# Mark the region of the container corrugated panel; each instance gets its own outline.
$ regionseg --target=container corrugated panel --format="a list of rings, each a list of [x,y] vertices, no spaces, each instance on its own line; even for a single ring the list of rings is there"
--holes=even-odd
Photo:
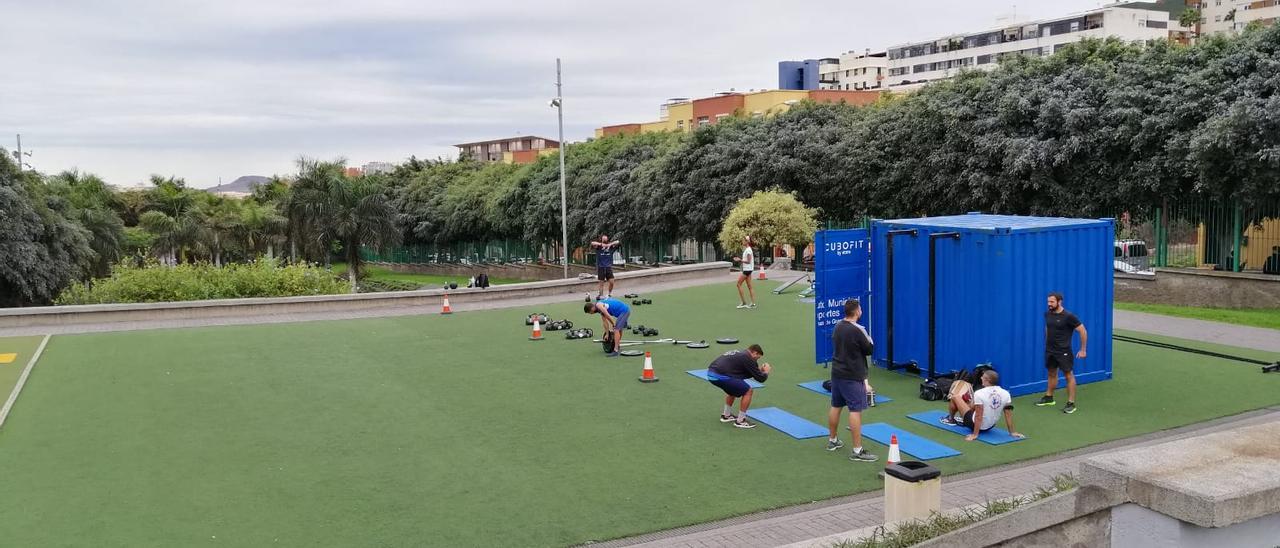
[[[898,363],[915,361],[924,372],[928,370],[929,233],[959,232],[959,240],[939,239],[936,243],[936,371],[940,373],[991,363],[1001,375],[1001,384],[1015,396],[1044,390],[1047,385],[1044,364],[1044,316],[1050,291],[1063,292],[1065,308],[1078,316],[1088,331],[1087,359],[1076,359],[1074,370],[1079,384],[1106,380],[1112,377],[1113,220],[1097,220],[971,214],[955,216],[873,221],[871,229],[872,267],[871,328],[876,344],[874,359],[883,366],[888,355],[887,310],[888,305],[886,232],[897,229],[917,229],[917,236],[894,236],[894,359]],[[1078,351],[1078,336],[1072,346]]]

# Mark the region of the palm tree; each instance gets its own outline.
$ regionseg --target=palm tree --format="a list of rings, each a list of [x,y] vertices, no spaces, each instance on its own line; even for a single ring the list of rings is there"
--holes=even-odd
[[[348,276],[354,293],[357,289],[362,259],[360,252],[361,246],[380,247],[400,244],[401,234],[396,223],[397,213],[378,178],[361,176],[349,178],[343,174],[343,161],[323,162],[303,158],[299,160],[299,175],[292,188],[289,213],[311,237],[322,244],[335,240],[341,243],[348,266]]]
[[[96,175],[71,170],[62,172],[48,179],[49,188],[72,206],[71,216],[89,231],[89,244],[96,256],[91,269],[94,276],[106,276],[110,271],[111,265],[120,259],[124,235],[124,224],[114,209],[120,202],[114,191]]]
[[[240,210],[239,230],[248,250],[256,253],[260,247],[265,247],[267,257],[274,260],[274,246],[283,241],[288,219],[279,213],[274,205],[249,201],[242,204]]]
[[[187,260],[187,251],[202,245],[206,231],[202,218],[196,211],[190,210],[176,218],[156,209],[142,214],[138,224],[154,236],[153,249],[163,263],[172,266]]]

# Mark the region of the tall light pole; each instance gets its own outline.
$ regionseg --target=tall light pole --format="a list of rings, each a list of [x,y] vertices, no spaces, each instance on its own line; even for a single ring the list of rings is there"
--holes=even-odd
[[[561,74],[561,59],[556,58],[556,83],[557,95],[551,104],[557,108],[559,133],[558,132],[559,146],[560,192],[561,203],[562,257],[563,278],[568,278],[568,261],[567,234],[567,219],[565,163],[565,151],[566,145],[564,140],[563,123],[563,100]]]

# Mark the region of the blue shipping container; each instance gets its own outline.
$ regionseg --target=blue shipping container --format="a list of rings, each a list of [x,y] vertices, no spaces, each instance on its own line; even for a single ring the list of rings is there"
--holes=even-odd
[[[871,229],[872,333],[876,343],[874,358],[881,367],[887,365],[889,305],[893,306],[893,362],[916,362],[924,373],[929,369],[929,259],[930,233],[956,233],[959,237],[935,239],[935,370],[940,373],[971,368],[989,362],[1000,372],[1001,385],[1017,396],[1046,389],[1044,314],[1049,292],[1062,292],[1065,308],[1078,316],[1088,330],[1087,358],[1075,360],[1074,370],[1079,384],[1112,378],[1113,219],[1096,220],[973,214],[940,217],[873,221]],[[893,237],[893,297],[888,297],[888,237]],[[915,230],[915,234],[889,235],[890,231]],[[1079,336],[1073,337],[1073,350],[1078,350]],[[1059,381],[1058,391],[1065,391],[1065,382]]]

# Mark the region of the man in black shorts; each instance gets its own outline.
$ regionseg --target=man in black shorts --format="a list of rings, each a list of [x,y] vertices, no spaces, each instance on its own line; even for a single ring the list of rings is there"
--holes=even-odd
[[[597,299],[605,298],[606,296],[611,297],[614,288],[613,257],[613,249],[621,244],[618,240],[610,241],[607,235],[601,235],[599,240],[591,242],[591,246],[596,250],[597,256],[597,276],[599,283]],[[606,293],[605,288],[606,282],[608,286],[608,292]]]
[[[772,368],[768,363],[757,364],[758,360],[764,355],[761,347],[756,343],[744,350],[736,350],[727,352],[716,358],[708,367],[708,380],[726,394],[720,422],[733,422],[736,428],[754,428],[755,424],[747,420],[747,414],[754,391],[746,381],[748,377],[762,383],[766,381]],[[732,413],[733,401],[741,397],[738,415],[734,417]]]
[[[1086,328],[1077,317],[1063,307],[1063,297],[1061,293],[1053,292],[1048,295],[1048,309],[1045,314],[1045,366],[1047,370],[1047,390],[1044,396],[1036,402],[1036,406],[1052,406],[1056,404],[1053,394],[1057,385],[1058,371],[1062,370],[1067,384],[1068,400],[1063,412],[1068,414],[1075,413],[1076,380],[1073,373],[1074,361],[1071,350],[1072,332],[1078,332],[1080,336],[1080,349],[1073,357],[1081,359],[1086,359],[1087,333]]]
[[[828,417],[829,430],[828,451],[834,451],[844,446],[837,434],[842,407],[847,407],[853,447],[849,459],[856,462],[873,462],[878,458],[863,449],[861,433],[861,412],[869,406],[868,394],[872,392],[868,377],[869,373],[867,358],[873,352],[873,343],[867,332],[856,322],[862,314],[859,300],[847,299],[843,306],[844,317],[836,326],[833,333],[833,359],[831,369],[831,405]]]

